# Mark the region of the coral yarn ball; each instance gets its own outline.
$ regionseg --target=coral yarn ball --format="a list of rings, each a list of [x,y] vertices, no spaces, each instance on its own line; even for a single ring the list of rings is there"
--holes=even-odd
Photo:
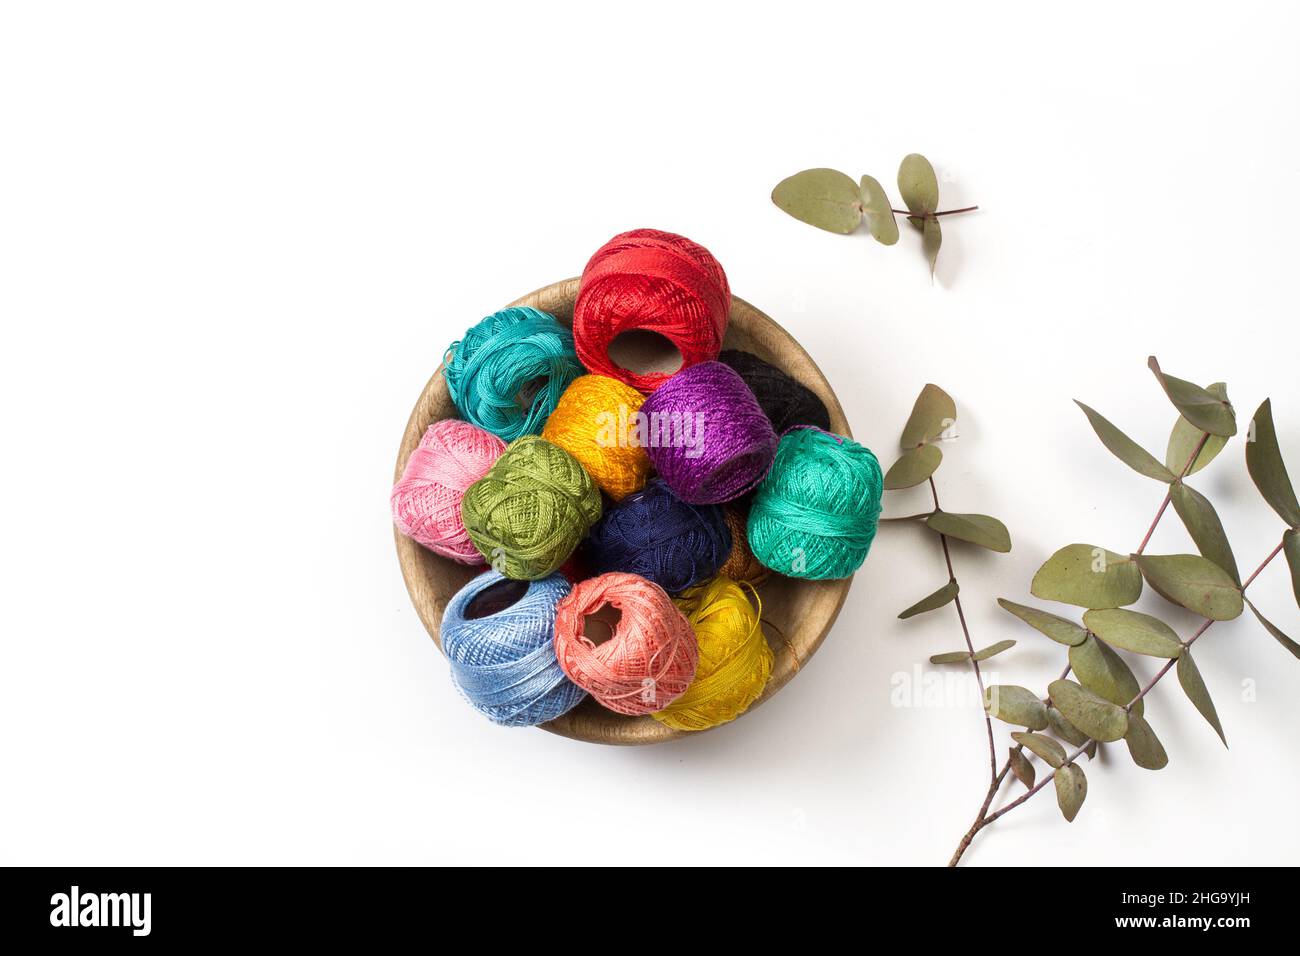
[[[609,354],[610,346],[622,333],[639,330],[657,333],[673,344],[681,355],[681,368],[718,358],[730,310],[731,294],[726,275],[718,261],[703,246],[676,234],[649,229],[638,229],[615,236],[594,254],[583,272],[573,315],[573,333],[577,354],[583,365],[592,372],[618,379],[646,394],[652,392],[670,376],[663,372],[638,372],[619,366]]]
[[[698,661],[697,639],[688,621],[662,588],[634,574],[609,573],[577,583],[556,609],[554,648],[560,665],[568,678],[609,710],[628,715],[642,715],[663,709],[683,694],[692,681]],[[587,618],[607,606],[620,612],[608,638],[598,643],[586,635]]]
[[[486,431],[461,420],[447,419],[431,424],[406,462],[401,479],[394,485],[390,501],[394,523],[400,532],[440,555],[468,565],[483,564],[484,560],[471,541],[462,520],[461,505],[466,490],[484,476],[506,449],[505,442]]]

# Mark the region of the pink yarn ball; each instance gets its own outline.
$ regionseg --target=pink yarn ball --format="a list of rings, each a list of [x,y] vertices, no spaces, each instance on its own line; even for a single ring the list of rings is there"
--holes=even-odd
[[[482,478],[505,450],[505,441],[463,420],[447,419],[430,425],[407,461],[401,478],[393,488],[391,502],[394,523],[400,532],[440,555],[468,565],[485,564],[484,558],[470,540],[461,517],[461,502],[468,487]]]

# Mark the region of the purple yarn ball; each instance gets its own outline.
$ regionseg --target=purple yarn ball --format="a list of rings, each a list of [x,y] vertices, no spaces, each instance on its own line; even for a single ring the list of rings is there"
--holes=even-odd
[[[691,504],[715,504],[737,499],[756,487],[769,472],[779,441],[772,425],[750,388],[736,371],[719,361],[706,361],[677,372],[647,398],[640,410],[646,421],[648,456],[660,476],[680,499]]]

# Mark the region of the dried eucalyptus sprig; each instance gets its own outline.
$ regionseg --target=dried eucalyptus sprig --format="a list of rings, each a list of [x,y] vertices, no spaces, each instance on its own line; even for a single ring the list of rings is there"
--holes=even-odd
[[[1300,506],[1280,453],[1268,400],[1254,416],[1246,445],[1247,470],[1266,501],[1288,525],[1280,542],[1243,582],[1233,552],[1213,505],[1185,481],[1215,458],[1237,431],[1234,411],[1222,382],[1205,388],[1164,373],[1153,356],[1149,366],[1180,415],[1171,434],[1163,464],[1092,408],[1079,404],[1104,446],[1137,472],[1167,485],[1166,493],[1137,550],[1127,556],[1087,544],[1071,544],[1053,554],[1035,575],[1030,590],[1037,597],[1083,607],[1082,625],[1047,611],[1000,599],[1000,606],[1049,638],[1068,647],[1068,663],[1044,697],[1012,684],[983,689],[987,714],[1025,730],[1013,732],[1007,759],[999,771],[991,737],[991,779],[984,801],[949,863],[954,866],[979,832],[1053,782],[1062,814],[1072,822],[1087,795],[1087,778],[1077,759],[1095,752],[1100,742],[1124,740],[1136,765],[1158,770],[1169,762],[1163,746],[1144,717],[1144,698],[1170,670],[1175,670],[1185,694],[1226,745],[1226,738],[1210,695],[1189,648],[1216,622],[1236,619],[1248,605],[1267,631],[1287,650],[1300,659],[1300,646],[1261,614],[1244,593],[1279,553],[1286,553],[1296,599],[1300,605]],[[1203,622],[1185,641],[1160,618],[1127,609],[1142,595],[1144,582],[1162,597],[1203,617]],[[1185,526],[1199,554],[1147,555],[1146,548],[1170,504]],[[1163,659],[1165,663],[1147,683],[1141,686],[1120,651]],[[1014,775],[1026,790],[994,812],[990,808],[1008,775]],[[1040,780],[1026,750],[1051,768]]]
[[[943,236],[938,217],[973,211],[977,206],[939,211],[938,181],[931,163],[922,155],[913,153],[904,158],[898,171],[898,185],[906,210],[895,209],[883,188],[875,178],[864,175],[857,184],[850,176],[833,169],[819,168],[801,171],[780,182],[772,191],[772,200],[781,209],[797,219],[830,232],[848,234],[853,233],[864,219],[872,237],[886,246],[898,242],[899,232],[895,215],[903,215],[922,234],[922,246],[933,276]]]
[[[943,454],[937,443],[947,439],[956,423],[956,404],[944,390],[928,383],[918,397],[901,436],[902,455],[889,469],[884,478],[884,490],[903,490],[928,481],[934,506],[932,511],[904,517],[881,519],[887,522],[921,522],[938,535],[949,580],[936,591],[901,612],[898,618],[907,619],[954,603],[966,646],[966,650],[941,653],[929,658],[934,665],[967,664],[971,666],[982,698],[985,692],[980,663],[1014,647],[1016,640],[1003,640],[976,651],[962,603],[949,543],[949,537],[1005,554],[1011,550],[1010,534],[1004,524],[996,518],[980,514],[956,514],[941,510],[934,474],[942,462]],[[987,713],[984,717],[988,740],[991,776],[997,775],[997,753],[992,722]]]

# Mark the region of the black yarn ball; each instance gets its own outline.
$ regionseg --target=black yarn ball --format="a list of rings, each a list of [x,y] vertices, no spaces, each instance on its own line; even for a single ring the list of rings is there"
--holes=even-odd
[[[809,425],[830,432],[830,417],[825,405],[811,390],[782,371],[752,354],[741,350],[729,349],[721,352],[718,359],[736,371],[750,388],[778,435],[796,425]]]
[[[615,571],[637,574],[657,584],[671,594],[713,577],[728,558],[732,547],[732,538],[721,508],[715,505],[692,505],[678,499],[661,479],[654,479],[643,489],[612,505],[592,528],[582,555],[594,575]]]

